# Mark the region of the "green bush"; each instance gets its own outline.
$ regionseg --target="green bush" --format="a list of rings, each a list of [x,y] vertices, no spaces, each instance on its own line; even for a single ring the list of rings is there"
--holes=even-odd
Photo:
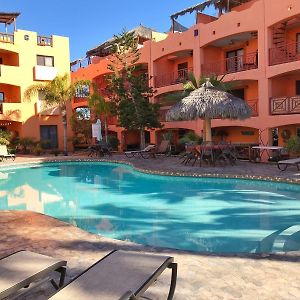
[[[116,150],[117,150],[120,143],[117,137],[118,136],[112,135],[108,135],[108,142],[113,149]]]
[[[298,153],[296,154],[300,153],[300,137],[296,136],[293,136],[289,138],[285,146],[285,148],[288,152],[293,153]]]
[[[6,131],[2,130],[0,130],[0,145],[9,145],[12,138],[12,136],[11,132]]]
[[[188,144],[201,144],[203,142],[203,138],[199,136],[192,131],[191,131],[187,133],[180,139],[179,140],[179,144],[183,145]]]
[[[9,145],[10,143],[8,140],[2,137],[0,137],[0,145]]]

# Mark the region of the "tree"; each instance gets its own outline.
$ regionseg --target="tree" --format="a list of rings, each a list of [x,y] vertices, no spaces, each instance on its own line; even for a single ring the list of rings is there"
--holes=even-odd
[[[47,107],[51,107],[58,106],[61,112],[64,132],[63,131],[64,145],[64,152],[67,156],[67,111],[66,107],[68,102],[70,102],[73,97],[85,87],[89,85],[89,82],[84,80],[73,83],[71,83],[71,78],[66,74],[62,76],[56,76],[53,80],[46,83],[40,83],[32,85],[27,88],[24,93],[24,98],[30,100],[32,96],[41,95],[43,99],[43,104]]]
[[[112,71],[112,74],[107,77],[109,84],[108,83],[109,98],[113,104],[113,108],[117,116],[120,125],[128,130],[132,129],[139,130],[140,134],[140,144],[141,148],[145,148],[145,129],[161,128],[162,126],[159,121],[159,104],[150,103],[149,99],[153,94],[153,88],[149,86],[149,81],[147,77],[136,64],[140,58],[140,54],[138,50],[138,46],[137,39],[134,32],[129,32],[123,31],[122,33],[114,36],[114,44],[112,50],[112,54],[108,68]]]
[[[112,114],[112,103],[105,100],[105,98],[98,92],[98,88],[95,84],[93,87],[93,92],[88,98],[88,104],[91,109],[92,107],[93,112],[95,113],[96,119],[101,117],[102,116],[104,117],[105,139],[106,143],[108,143],[108,127],[107,120]]]

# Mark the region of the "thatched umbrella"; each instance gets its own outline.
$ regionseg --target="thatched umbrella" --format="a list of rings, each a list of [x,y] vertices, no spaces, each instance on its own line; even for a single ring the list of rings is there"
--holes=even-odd
[[[200,118],[205,120],[205,141],[212,141],[211,132],[211,119],[215,119],[219,118],[224,119],[238,119],[242,120],[250,117],[252,112],[251,107],[244,100],[234,96],[227,92],[219,90],[212,85],[208,79],[200,88],[195,90],[176,104],[167,112],[166,119],[170,121],[194,120]]]

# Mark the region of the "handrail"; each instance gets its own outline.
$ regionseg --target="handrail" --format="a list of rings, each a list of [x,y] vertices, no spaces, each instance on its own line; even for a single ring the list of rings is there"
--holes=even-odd
[[[291,42],[293,43],[288,43],[282,46],[278,47],[270,48],[269,51],[269,65],[271,66],[284,63],[296,61],[300,60],[300,42]]]
[[[52,47],[53,45],[53,38],[51,37],[43,36],[39,36],[38,34],[37,39],[37,45],[42,46],[48,46]]]
[[[270,114],[273,115],[295,114],[300,114],[300,94],[299,96],[287,97],[274,97],[270,98]]]
[[[8,43],[13,44],[14,44],[14,35],[12,34],[4,33],[0,33],[0,42]]]
[[[154,86],[157,88],[172,85],[180,83],[182,83],[188,80],[188,74],[193,72],[193,69],[191,68],[183,68],[185,69],[181,69],[176,72],[172,72],[156,76],[155,75],[154,82]]]
[[[201,68],[202,70],[202,74],[205,75],[209,75],[213,74],[217,75],[221,75],[239,72],[258,68],[258,52],[254,52],[246,54],[245,54],[229,58],[227,58],[223,60],[212,62],[202,64]]]

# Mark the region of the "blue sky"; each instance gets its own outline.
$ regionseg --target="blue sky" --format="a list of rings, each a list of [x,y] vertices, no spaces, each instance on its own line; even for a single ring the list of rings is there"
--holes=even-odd
[[[85,1],[71,0],[53,0],[49,1],[39,0],[11,0],[7,1],[1,1],[1,11],[9,12],[16,11],[21,12],[21,16],[17,19],[17,28],[36,31],[41,35],[49,35],[53,34],[67,36],[70,38],[70,45],[71,59],[74,59],[85,56],[85,52],[89,49],[112,37],[114,33],[118,33],[124,28],[131,29],[140,24],[147,26],[159,31],[167,31],[171,24],[169,16],[173,13],[201,2],[200,0],[140,0],[116,0],[112,1],[94,0]],[[194,14],[177,19],[180,22],[187,26],[194,21]],[[214,14],[211,10],[207,12]],[[1,27],[0,31],[4,31]]]

